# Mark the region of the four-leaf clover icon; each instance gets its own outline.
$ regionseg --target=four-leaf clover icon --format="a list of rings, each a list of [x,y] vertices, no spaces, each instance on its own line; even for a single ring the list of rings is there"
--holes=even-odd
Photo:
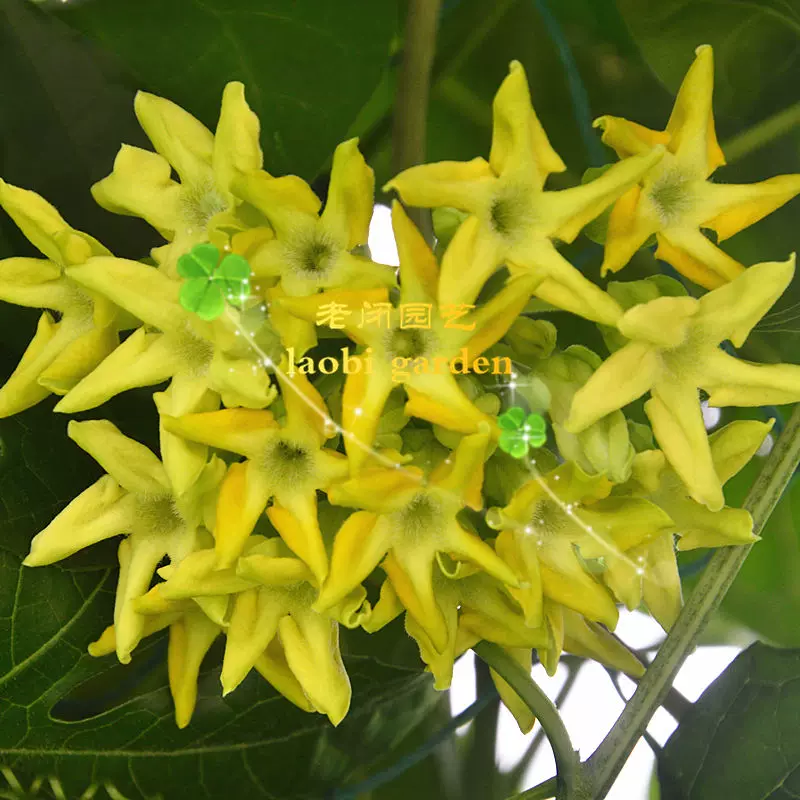
[[[223,313],[227,301],[238,306],[250,291],[249,279],[251,270],[246,258],[235,254],[226,254],[220,261],[220,252],[215,245],[208,243],[195,245],[190,252],[180,257],[177,264],[178,274],[186,280],[181,289],[179,297],[182,307],[196,314],[205,321],[212,321]]]
[[[536,413],[526,414],[523,408],[514,406],[499,416],[498,421],[501,431],[498,443],[501,449],[515,458],[522,458],[527,454],[530,447],[539,448],[547,441],[547,429],[546,422],[542,416]]]

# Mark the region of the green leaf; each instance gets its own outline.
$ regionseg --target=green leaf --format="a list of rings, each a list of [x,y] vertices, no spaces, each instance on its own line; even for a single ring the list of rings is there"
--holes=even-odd
[[[193,278],[188,280],[181,286],[179,297],[180,303],[185,309],[200,316],[203,320],[212,321],[221,315],[225,307],[225,301],[221,289],[216,283],[204,278]]]
[[[208,278],[214,274],[219,262],[219,250],[214,244],[204,243],[194,246],[189,253],[185,253],[178,259],[177,270],[180,276],[187,279],[194,278]]]
[[[335,146],[346,137],[350,125],[370,97],[388,63],[390,42],[397,25],[397,4],[367,0],[337,0],[329,3],[307,0],[187,0],[122,2],[118,0],[90,0],[82,3],[47,3],[61,18],[107,48],[130,73],[136,86],[167,97],[198,117],[212,130],[216,127],[223,87],[227,81],[238,80],[245,84],[247,100],[260,119],[266,170],[278,174],[293,173],[311,180],[328,162]]]
[[[796,63],[800,34],[800,6],[785,0],[759,0],[755,2],[730,0],[618,0],[618,8],[649,65],[672,93],[676,92],[694,57],[694,49],[701,44],[712,44],[715,55],[715,109],[718,114],[743,116],[766,97],[780,96],[785,84],[796,72]]]
[[[509,409],[498,418],[498,423],[501,429],[508,431],[516,431],[520,426],[525,418],[525,412],[523,408],[516,406]]]
[[[800,795],[800,728],[796,725],[800,704],[800,650],[779,650],[757,643],[738,656],[686,714],[664,749],[658,766],[662,800],[730,800],[734,798],[766,800],[789,800]]]

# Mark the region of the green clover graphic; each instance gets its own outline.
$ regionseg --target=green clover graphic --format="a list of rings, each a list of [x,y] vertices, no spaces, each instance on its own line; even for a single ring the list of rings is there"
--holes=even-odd
[[[526,415],[524,409],[520,407],[512,407],[498,417],[498,421],[501,431],[498,444],[501,449],[515,458],[523,458],[531,447],[536,448],[541,447],[547,440],[547,423],[541,415],[533,413]]]
[[[226,254],[220,262],[220,252],[214,244],[204,243],[193,247],[191,251],[179,258],[177,266],[178,274],[186,280],[181,288],[179,297],[182,307],[206,321],[211,321],[219,317],[223,312],[227,301],[235,305],[240,305],[243,299],[250,294],[250,268],[246,259],[237,254]]]

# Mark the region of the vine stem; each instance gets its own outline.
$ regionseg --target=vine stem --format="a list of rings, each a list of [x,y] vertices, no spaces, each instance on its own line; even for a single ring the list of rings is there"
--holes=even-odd
[[[427,128],[427,116],[430,91],[431,73],[436,47],[436,38],[441,0],[409,0],[406,21],[403,57],[397,86],[395,110],[393,121],[392,167],[395,174],[409,167],[422,163],[425,159]],[[419,212],[412,210],[411,216],[429,243],[434,238],[430,212]]]
[[[673,627],[611,731],[585,765],[584,770],[591,787],[593,800],[600,800],[605,797],[636,743],[643,734],[649,721],[666,696],[682,663],[695,646],[698,637],[710,617],[719,605],[742,565],[752,545],[721,548],[711,560]],[[798,404],[757,479],[748,493],[743,505],[753,516],[755,534],[761,531],[800,462],[800,404]]]
[[[800,101],[791,106],[771,116],[741,133],[724,143],[722,147],[728,163],[743,157],[791,131],[795,127],[800,125]]]
[[[552,747],[556,763],[559,794],[560,800],[579,800],[585,796],[581,791],[580,761],[557,709],[550,700],[532,679],[529,673],[498,645],[482,640],[473,649],[476,654],[509,685],[530,709],[540,723]]]

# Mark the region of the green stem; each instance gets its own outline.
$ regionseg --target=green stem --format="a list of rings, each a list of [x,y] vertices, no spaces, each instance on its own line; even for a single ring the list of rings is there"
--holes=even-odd
[[[552,778],[509,799],[512,800],[548,800],[556,796],[558,788],[558,782],[556,778]]]
[[[392,167],[395,174],[407,168],[424,162],[425,158],[427,130],[427,116],[429,100],[431,72],[434,57],[440,4],[441,0],[409,0],[407,13],[403,57],[397,88],[393,128],[393,152]],[[433,233],[430,212],[413,214],[415,220],[428,242],[432,241]]]
[[[737,135],[722,145],[728,163],[743,157],[791,131],[794,127],[800,125],[800,101],[790,107],[771,116],[745,131]]]
[[[597,800],[605,797],[636,743],[642,735],[655,710],[662,704],[686,656],[694,649],[698,637],[710,617],[718,607],[741,567],[752,545],[721,548],[712,558],[679,617],[611,731],[585,765],[587,775],[593,787],[592,797]],[[743,505],[753,516],[755,534],[760,533],[800,461],[800,405],[797,405],[787,425],[774,447],[758,478],[750,489]]]
[[[507,682],[533,713],[542,726],[553,750],[556,764],[560,800],[577,800],[581,797],[579,783],[580,762],[570,740],[569,735],[556,707],[531,678],[529,673],[498,645],[482,640],[473,648],[474,652],[494,670],[501,678]]]

